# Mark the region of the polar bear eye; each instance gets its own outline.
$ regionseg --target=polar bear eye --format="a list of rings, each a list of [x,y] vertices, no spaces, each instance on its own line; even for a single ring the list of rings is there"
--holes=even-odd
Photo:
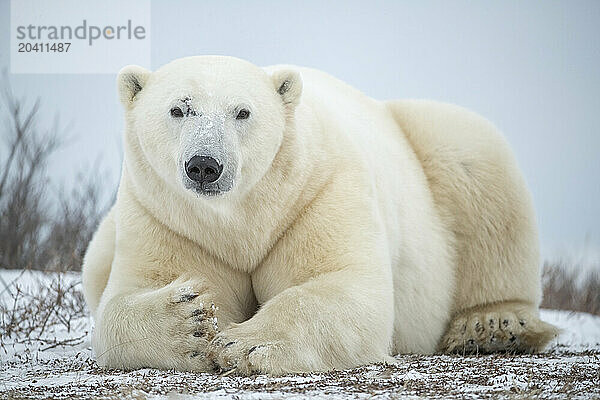
[[[246,119],[250,116],[250,111],[244,108],[239,111],[236,117],[237,120]]]
[[[171,116],[175,118],[180,118],[184,116],[183,111],[178,107],[173,107],[170,111]]]

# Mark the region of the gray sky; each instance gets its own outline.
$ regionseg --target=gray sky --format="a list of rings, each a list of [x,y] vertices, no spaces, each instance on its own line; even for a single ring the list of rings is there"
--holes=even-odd
[[[598,155],[600,145],[600,1],[504,1],[500,2],[446,1],[310,1],[299,2],[273,1],[263,3],[234,1],[153,1],[151,34],[152,68],[157,68],[173,59],[189,55],[220,54],[236,56],[260,65],[283,63],[311,66],[331,73],[375,98],[429,98],[458,104],[473,109],[491,120],[505,133],[515,152],[533,194],[539,220],[543,255],[550,257],[587,248],[586,253],[596,260],[600,259],[600,165]],[[90,174],[100,173],[92,166],[99,157],[109,176],[105,184],[111,187],[118,180],[122,113],[117,99],[114,75],[40,75],[11,75],[10,80],[16,93],[42,99],[42,124],[49,124],[58,112],[62,121],[70,123],[73,140],[55,159],[51,172],[68,184],[75,182],[74,171],[86,167]],[[0,0],[0,68],[9,68],[9,1]]]

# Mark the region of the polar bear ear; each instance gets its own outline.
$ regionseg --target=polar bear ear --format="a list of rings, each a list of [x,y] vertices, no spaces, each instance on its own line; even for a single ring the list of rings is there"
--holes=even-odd
[[[129,108],[132,106],[136,96],[143,88],[146,84],[151,72],[148,70],[142,67],[134,65],[130,65],[121,69],[118,75],[117,80],[119,96],[120,100],[124,107]]]
[[[285,69],[287,70],[280,70],[273,73],[272,78],[276,91],[281,97],[284,103],[285,104],[295,106],[299,103],[302,91],[302,79],[300,75],[297,71]]]

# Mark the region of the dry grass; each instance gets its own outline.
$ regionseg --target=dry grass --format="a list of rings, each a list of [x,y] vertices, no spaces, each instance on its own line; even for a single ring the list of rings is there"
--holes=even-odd
[[[244,377],[226,376],[147,369],[129,372],[116,370],[105,370],[82,359],[76,362],[42,363],[42,369],[31,374],[32,384],[10,389],[0,394],[15,399],[69,398],[73,399],[104,398],[155,399],[159,396],[176,399],[205,398],[269,399],[296,398],[370,399],[375,398],[442,398],[447,399],[482,398],[499,399],[564,398],[575,399],[598,398],[600,391],[598,370],[600,366],[600,352],[594,350],[580,353],[548,354],[523,356],[507,355],[469,356],[427,355],[405,355],[396,357],[397,364],[375,364],[342,371],[289,375],[281,377],[258,376]],[[56,382],[53,373],[69,374],[72,379]]]

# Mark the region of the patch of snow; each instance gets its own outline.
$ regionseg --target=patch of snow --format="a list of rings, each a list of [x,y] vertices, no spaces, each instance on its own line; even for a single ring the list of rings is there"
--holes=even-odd
[[[541,319],[563,330],[554,344],[580,350],[588,348],[600,348],[600,317],[585,313],[559,310],[547,310],[543,309],[539,311]]]

